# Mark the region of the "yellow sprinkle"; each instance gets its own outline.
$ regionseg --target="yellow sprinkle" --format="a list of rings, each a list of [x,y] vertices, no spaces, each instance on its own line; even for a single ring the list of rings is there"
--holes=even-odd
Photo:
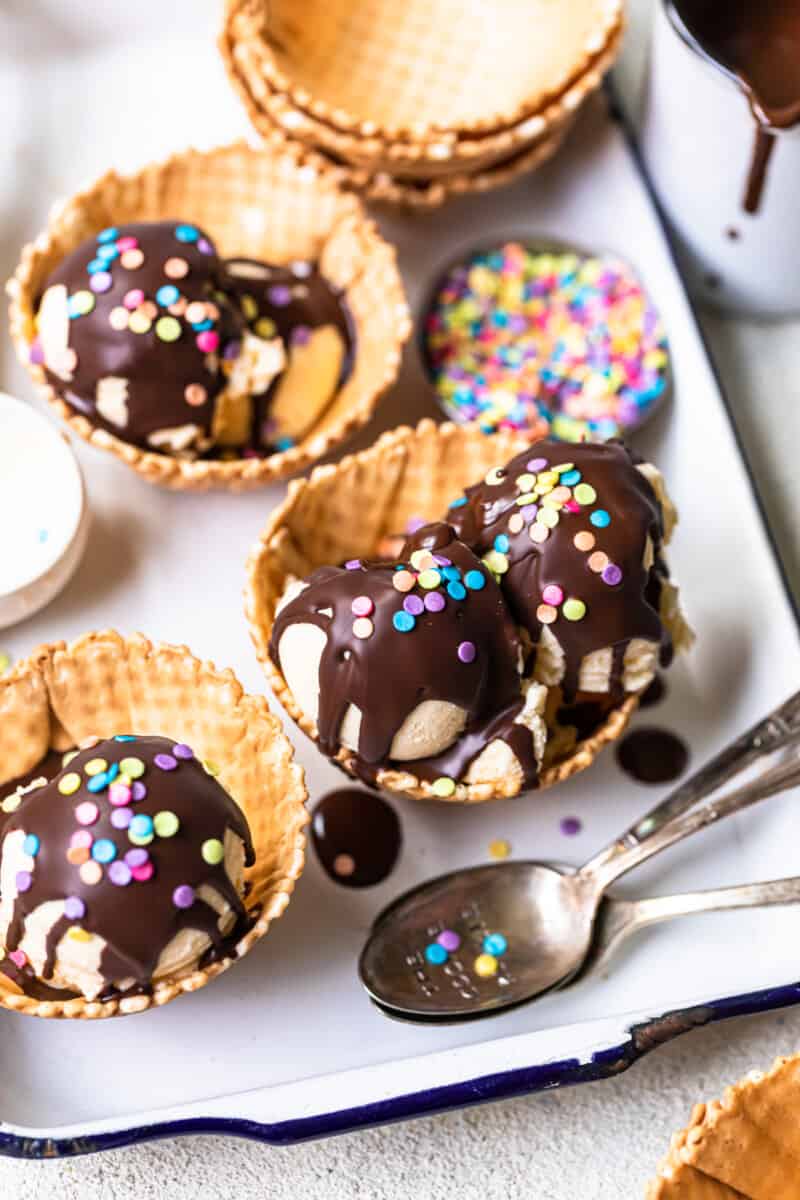
[[[80,926],[74,925],[68,929],[68,936],[75,941],[84,942],[91,940],[92,935]]]
[[[241,307],[243,314],[248,321],[254,320],[258,315],[258,306],[254,298],[250,295],[246,295],[241,298]]]
[[[498,839],[491,841],[488,848],[490,857],[494,859],[504,859],[510,856],[511,846],[507,840],[503,839]]]
[[[536,518],[537,523],[543,525],[549,529],[553,529],[560,522],[559,514],[554,507],[543,507],[538,510]]]
[[[536,485],[536,477],[529,473],[524,473],[516,478],[516,482],[517,488],[522,492],[528,492]]]
[[[489,954],[481,954],[474,960],[474,969],[476,974],[481,977],[488,978],[496,974],[498,966],[497,958],[493,955]]]
[[[275,334],[277,328],[274,321],[267,317],[261,317],[255,322],[254,331],[258,336],[264,339],[271,339]]]
[[[0,806],[5,813],[13,813],[18,809],[22,801],[22,796],[16,792],[4,798]]]
[[[76,750],[72,750],[65,753],[62,758],[62,768],[66,768],[72,760],[76,757],[79,752]]]
[[[501,552],[492,550],[483,557],[482,562],[494,574],[503,574],[507,572],[509,568],[509,561],[506,555]]]
[[[537,499],[537,495],[532,493],[527,493],[517,498],[516,503],[519,506],[524,506],[535,503]]]
[[[203,759],[202,764],[207,773],[212,776],[218,776],[220,768],[216,763]]]
[[[484,481],[488,486],[497,486],[501,484],[505,478],[505,469],[497,467],[490,470],[485,476]]]
[[[81,787],[81,776],[74,772],[70,772],[59,781],[58,788],[59,792],[63,795],[72,795]]]
[[[108,764],[106,760],[102,758],[95,758],[86,763],[84,769],[87,775],[94,776],[107,770]]]

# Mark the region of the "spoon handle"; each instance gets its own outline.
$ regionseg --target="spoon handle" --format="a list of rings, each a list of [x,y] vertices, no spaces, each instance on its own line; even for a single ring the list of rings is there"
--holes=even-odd
[[[642,928],[679,917],[708,912],[800,903],[800,876],[782,879],[633,901],[607,900],[598,915],[596,931],[589,957],[581,972],[581,977],[603,968],[608,960],[625,939]]]
[[[593,875],[655,835],[666,825],[689,810],[755,761],[780,749],[800,742],[800,692],[797,692],[726,747],[613,842],[599,852],[581,870]]]
[[[589,879],[593,887],[602,893],[615,879],[670,846],[726,817],[741,811],[765,799],[800,783],[800,756],[795,755],[791,759],[777,764],[750,782],[666,823],[644,840],[636,842],[611,858],[599,862],[595,859],[580,870],[579,875]]]

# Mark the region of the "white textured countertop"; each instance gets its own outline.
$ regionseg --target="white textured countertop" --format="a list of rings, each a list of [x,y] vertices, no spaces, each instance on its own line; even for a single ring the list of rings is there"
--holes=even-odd
[[[714,1096],[750,1068],[767,1066],[777,1054],[794,1052],[800,1041],[800,1011],[731,1022],[689,1034],[653,1053],[627,1073],[613,1080],[298,1147],[275,1149],[223,1138],[190,1138],[59,1163],[20,1163],[0,1158],[0,1196],[5,1200],[80,1200],[265,1197],[275,1200],[323,1197],[427,1198],[449,1196],[536,1200],[598,1200],[639,1197],[673,1130],[683,1124],[695,1099]],[[800,592],[800,544],[796,529],[800,487],[796,448],[800,443],[800,322],[770,325],[708,317],[704,323],[793,588]],[[78,26],[70,0],[7,0],[0,13],[0,98],[2,107],[28,105],[25,85],[42,87],[42,56],[81,51],[70,43]],[[182,19],[210,38],[217,22],[217,0],[177,0],[172,6],[144,0],[133,10],[117,0],[83,0],[86,40],[111,38],[119,15],[118,37],[135,38],[137,29],[165,19],[174,30]],[[34,169],[23,148],[12,145],[0,176],[0,214],[20,212],[18,188],[30,191],[36,221],[58,191],[41,198],[41,191],[63,185]],[[626,48],[624,87],[632,96],[642,62],[649,0],[634,0],[634,26]],[[91,99],[91,79],[84,96],[67,95],[57,65],[47,73],[48,103],[41,110],[53,122],[73,104]],[[0,276],[12,270],[21,240],[36,229],[5,218],[0,224]],[[162,124],[152,129],[157,148],[181,144],[182,128],[167,105]],[[20,386],[3,325],[0,341],[0,387]],[[3,21],[31,32],[13,43],[15,71],[5,71]],[[103,159],[102,147],[75,149],[90,174]],[[98,139],[113,136],[113,120],[98,105]],[[142,85],[168,89],[168,80],[154,79]]]

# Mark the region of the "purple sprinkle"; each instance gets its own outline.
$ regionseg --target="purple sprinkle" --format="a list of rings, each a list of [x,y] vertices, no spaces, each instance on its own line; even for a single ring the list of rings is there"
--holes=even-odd
[[[37,339],[30,345],[29,358],[29,362],[34,365],[44,365],[44,352],[40,341]]]
[[[427,523],[424,517],[415,516],[409,518],[406,523],[405,530],[407,534],[414,534]]]
[[[186,744],[180,743],[173,746],[172,753],[176,758],[184,760],[189,760],[194,757],[193,750]]]
[[[160,753],[154,757],[154,765],[165,771],[171,771],[177,768],[178,764],[176,759],[172,755]]]
[[[603,571],[601,577],[604,582],[610,586],[615,586],[620,583],[622,576],[622,572],[618,565],[610,562]]]
[[[529,472],[538,472],[544,470],[548,465],[547,459],[542,458],[536,458],[529,461],[526,465]]]
[[[124,861],[130,868],[134,868],[144,866],[149,859],[149,852],[144,848],[133,848],[125,853],[124,857]]]
[[[30,872],[23,870],[16,872],[15,881],[17,890],[20,894],[26,892],[31,888],[33,880]]]
[[[214,248],[211,242],[207,239],[203,237],[197,241],[197,248],[202,254],[209,255],[214,253]]]
[[[436,938],[437,943],[449,952],[455,952],[460,947],[461,941],[460,936],[453,930],[445,929]]]
[[[123,860],[115,860],[107,869],[107,874],[110,882],[118,886],[126,886],[132,881],[132,873],[130,868]]]
[[[144,799],[147,794],[147,786],[139,780],[137,780],[132,783],[131,792],[133,801],[138,802]]]
[[[291,333],[289,340],[291,345],[306,345],[310,341],[311,335],[311,330],[309,326],[305,325],[296,325]]]
[[[111,823],[116,829],[126,829],[130,824],[133,817],[133,810],[128,807],[120,807],[113,810],[110,817]]]
[[[452,560],[442,555],[434,554],[433,556],[436,563],[440,566],[452,566]]]
[[[425,593],[424,601],[424,605],[427,610],[431,612],[440,612],[445,608],[446,602],[444,597],[439,591],[429,591]]]
[[[175,906],[179,908],[186,909],[190,908],[194,902],[195,896],[193,888],[189,885],[179,885],[173,892],[172,899]]]
[[[356,570],[361,568],[361,561],[358,559],[350,559],[345,564],[345,568],[348,570]]]
[[[520,511],[523,518],[526,523],[530,523],[536,516],[538,509],[538,505],[534,504],[531,504],[522,506]]]
[[[112,277],[110,273],[105,271],[98,271],[91,276],[89,285],[92,291],[99,294],[105,293],[111,289],[112,285]]]
[[[267,294],[269,301],[277,307],[284,307],[290,304],[291,300],[291,292],[289,288],[284,285],[274,285],[268,289]]]
[[[241,351],[241,341],[233,339],[227,342],[223,350],[223,359],[230,361],[238,358]]]
[[[77,896],[67,896],[64,902],[64,915],[71,920],[80,920],[85,916],[86,910],[85,904],[81,898]]]
[[[457,653],[459,660],[463,663],[467,664],[471,663],[475,660],[477,652],[476,648],[473,642],[469,641],[462,641],[457,648]]]
[[[577,817],[564,817],[560,823],[560,829],[563,834],[567,836],[575,836],[582,830],[582,822]]]
[[[423,601],[418,595],[407,595],[403,601],[403,608],[406,612],[415,617],[422,614],[425,606]]]

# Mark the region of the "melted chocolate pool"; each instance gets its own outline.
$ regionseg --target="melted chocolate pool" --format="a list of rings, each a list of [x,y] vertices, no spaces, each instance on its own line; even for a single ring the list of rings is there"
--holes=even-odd
[[[689,750],[685,743],[677,736],[669,731],[654,727],[643,727],[635,730],[625,736],[618,746],[616,753],[618,763],[623,770],[638,782],[649,784],[671,783],[682,775],[689,763]]]
[[[380,796],[355,789],[345,788],[328,793],[315,806],[312,816],[312,841],[322,866],[331,878],[342,885],[359,888],[374,885],[388,877],[396,862],[402,843],[401,827],[395,811]]]

